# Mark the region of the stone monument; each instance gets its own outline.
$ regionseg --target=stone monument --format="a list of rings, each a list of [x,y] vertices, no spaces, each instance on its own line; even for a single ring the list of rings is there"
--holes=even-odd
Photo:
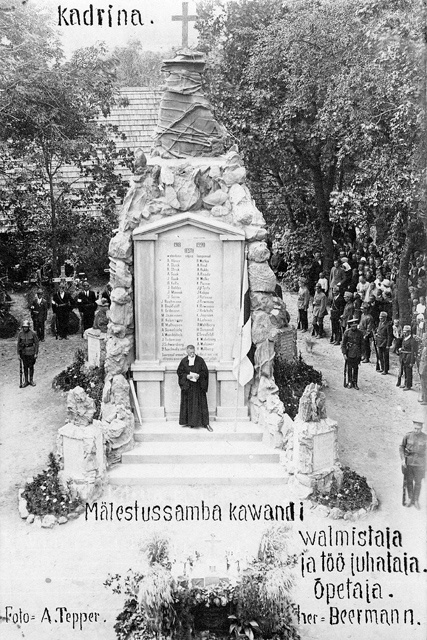
[[[293,472],[297,481],[308,487],[316,487],[321,491],[327,488],[332,480],[333,475],[339,471],[338,462],[337,422],[326,417],[325,395],[317,384],[312,383],[305,388],[299,403],[299,411],[294,420],[294,431],[293,448],[289,447],[287,454],[289,465],[289,471]]]
[[[93,399],[89,397],[81,387],[77,386],[69,391],[67,397],[67,423],[58,430],[57,444],[58,452],[62,461],[62,474],[65,480],[71,480],[77,492],[82,499],[88,501],[94,500],[102,494],[106,467],[104,447],[104,432],[101,422],[93,419],[95,411],[95,404]]]
[[[292,430],[288,422],[283,434],[284,411],[273,376],[273,357],[278,339],[287,325],[285,305],[275,294],[276,278],[268,264],[270,253],[265,242],[267,235],[264,218],[257,208],[246,184],[246,171],[237,149],[231,146],[226,130],[214,119],[209,103],[201,91],[201,76],[204,66],[203,55],[184,49],[173,59],[165,62],[164,69],[168,74],[152,155],[147,159],[141,151],[137,154],[134,176],[119,217],[119,229],[110,244],[111,304],[106,346],[107,387],[112,376],[132,373],[143,421],[177,419],[180,398],[175,371],[188,343],[192,343],[208,364],[210,379],[208,401],[212,419],[228,421],[251,419],[262,426],[268,440],[278,446],[286,445]],[[245,254],[247,253],[255,365],[254,380],[243,388],[233,374],[233,345],[237,335]],[[104,403],[103,416],[113,411],[111,398]]]

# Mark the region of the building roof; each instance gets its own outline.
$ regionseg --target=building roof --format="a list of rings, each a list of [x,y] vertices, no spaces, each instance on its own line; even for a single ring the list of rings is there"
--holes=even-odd
[[[116,104],[107,118],[101,117],[100,122],[118,127],[119,132],[125,134],[126,139],[115,138],[115,142],[118,149],[128,148],[134,151],[141,147],[145,154],[149,155],[153,141],[153,136],[157,121],[162,92],[159,88],[123,87],[120,91],[120,97],[117,102],[126,101],[127,105]],[[83,187],[86,181],[81,175],[77,166],[69,165],[63,167],[58,178],[72,182]],[[6,232],[11,228],[6,216],[0,213],[0,233]],[[130,179],[132,173],[126,168],[120,166],[119,170],[124,179]]]
[[[114,138],[117,149],[129,148],[134,151],[141,147],[145,154],[149,155],[153,142],[154,131],[157,123],[159,108],[162,92],[159,88],[123,87],[120,91],[120,98],[118,102],[126,101],[128,106],[114,105],[108,118],[100,117],[100,123],[109,124],[117,127],[120,133],[125,134],[126,139]],[[66,166],[61,171],[61,179],[76,180],[80,174],[78,169],[73,166]],[[120,166],[120,172],[125,179],[129,179],[131,175],[130,170]]]

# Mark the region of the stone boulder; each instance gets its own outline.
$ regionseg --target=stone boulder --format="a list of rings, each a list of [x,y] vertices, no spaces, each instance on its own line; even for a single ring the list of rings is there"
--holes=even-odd
[[[69,391],[67,395],[67,422],[75,425],[84,427],[89,425],[92,422],[95,411],[95,403],[93,399],[88,396],[84,389],[78,386]]]
[[[249,284],[252,292],[269,292],[274,293],[277,282],[275,275],[267,263],[249,262],[248,268]]]
[[[260,263],[268,261],[270,256],[270,252],[265,242],[254,242],[249,245],[248,256],[248,260]]]
[[[126,263],[132,263],[132,238],[130,233],[120,231],[111,239],[109,247],[109,255],[114,258],[124,261]]]
[[[113,289],[117,287],[127,289],[131,287],[133,278],[128,264],[126,264],[123,260],[111,258],[110,263],[110,282]]]

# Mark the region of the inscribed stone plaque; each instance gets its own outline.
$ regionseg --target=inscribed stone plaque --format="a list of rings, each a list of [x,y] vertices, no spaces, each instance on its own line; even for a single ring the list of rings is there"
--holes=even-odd
[[[182,358],[189,343],[194,344],[198,354],[208,361],[218,360],[220,352],[222,301],[223,276],[222,271],[222,242],[217,234],[190,225],[162,233],[158,241],[156,286],[160,336],[159,342],[162,360],[176,360]]]
[[[83,462],[84,458],[83,441],[79,439],[70,438],[66,436],[63,436],[63,449],[64,473],[67,477],[78,478],[82,478],[84,474]]]
[[[98,367],[100,366],[100,355],[101,349],[100,344],[100,340],[99,336],[96,336],[90,333],[90,330],[87,334],[88,342],[88,362],[89,366]]]
[[[334,463],[334,455],[335,431],[329,431],[329,432],[313,436],[313,472],[332,467]]]

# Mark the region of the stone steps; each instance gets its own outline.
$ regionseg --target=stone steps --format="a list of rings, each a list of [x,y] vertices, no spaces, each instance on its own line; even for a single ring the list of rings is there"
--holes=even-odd
[[[279,453],[258,442],[222,441],[213,441],[209,443],[205,440],[200,442],[143,442],[130,451],[123,454],[122,459],[122,464],[169,464],[173,465],[195,463],[224,463],[228,464],[235,463],[279,463]]]
[[[202,463],[197,464],[121,464],[112,469],[109,474],[109,480],[112,485],[136,485],[140,486],[165,485],[249,485],[258,486],[266,484],[285,484],[288,479],[283,467],[277,463],[268,463],[260,464],[256,463],[236,464],[223,463],[215,464]]]
[[[210,432],[205,429],[194,429],[181,427],[175,422],[154,422],[139,425],[135,432],[136,448],[122,455],[122,463],[109,471],[109,482],[114,485],[243,485],[282,484],[287,482],[287,476],[283,467],[279,462],[280,458],[279,451],[262,444],[262,432],[258,426],[250,422],[238,423],[212,422],[214,432]]]
[[[175,422],[166,422],[160,423],[156,423],[146,424],[135,431],[135,440],[138,442],[176,442],[225,441],[258,441],[262,440],[262,431],[252,423],[248,422],[235,424],[222,422],[214,422],[212,426],[214,430],[210,432],[205,429],[194,429],[181,427]]]

